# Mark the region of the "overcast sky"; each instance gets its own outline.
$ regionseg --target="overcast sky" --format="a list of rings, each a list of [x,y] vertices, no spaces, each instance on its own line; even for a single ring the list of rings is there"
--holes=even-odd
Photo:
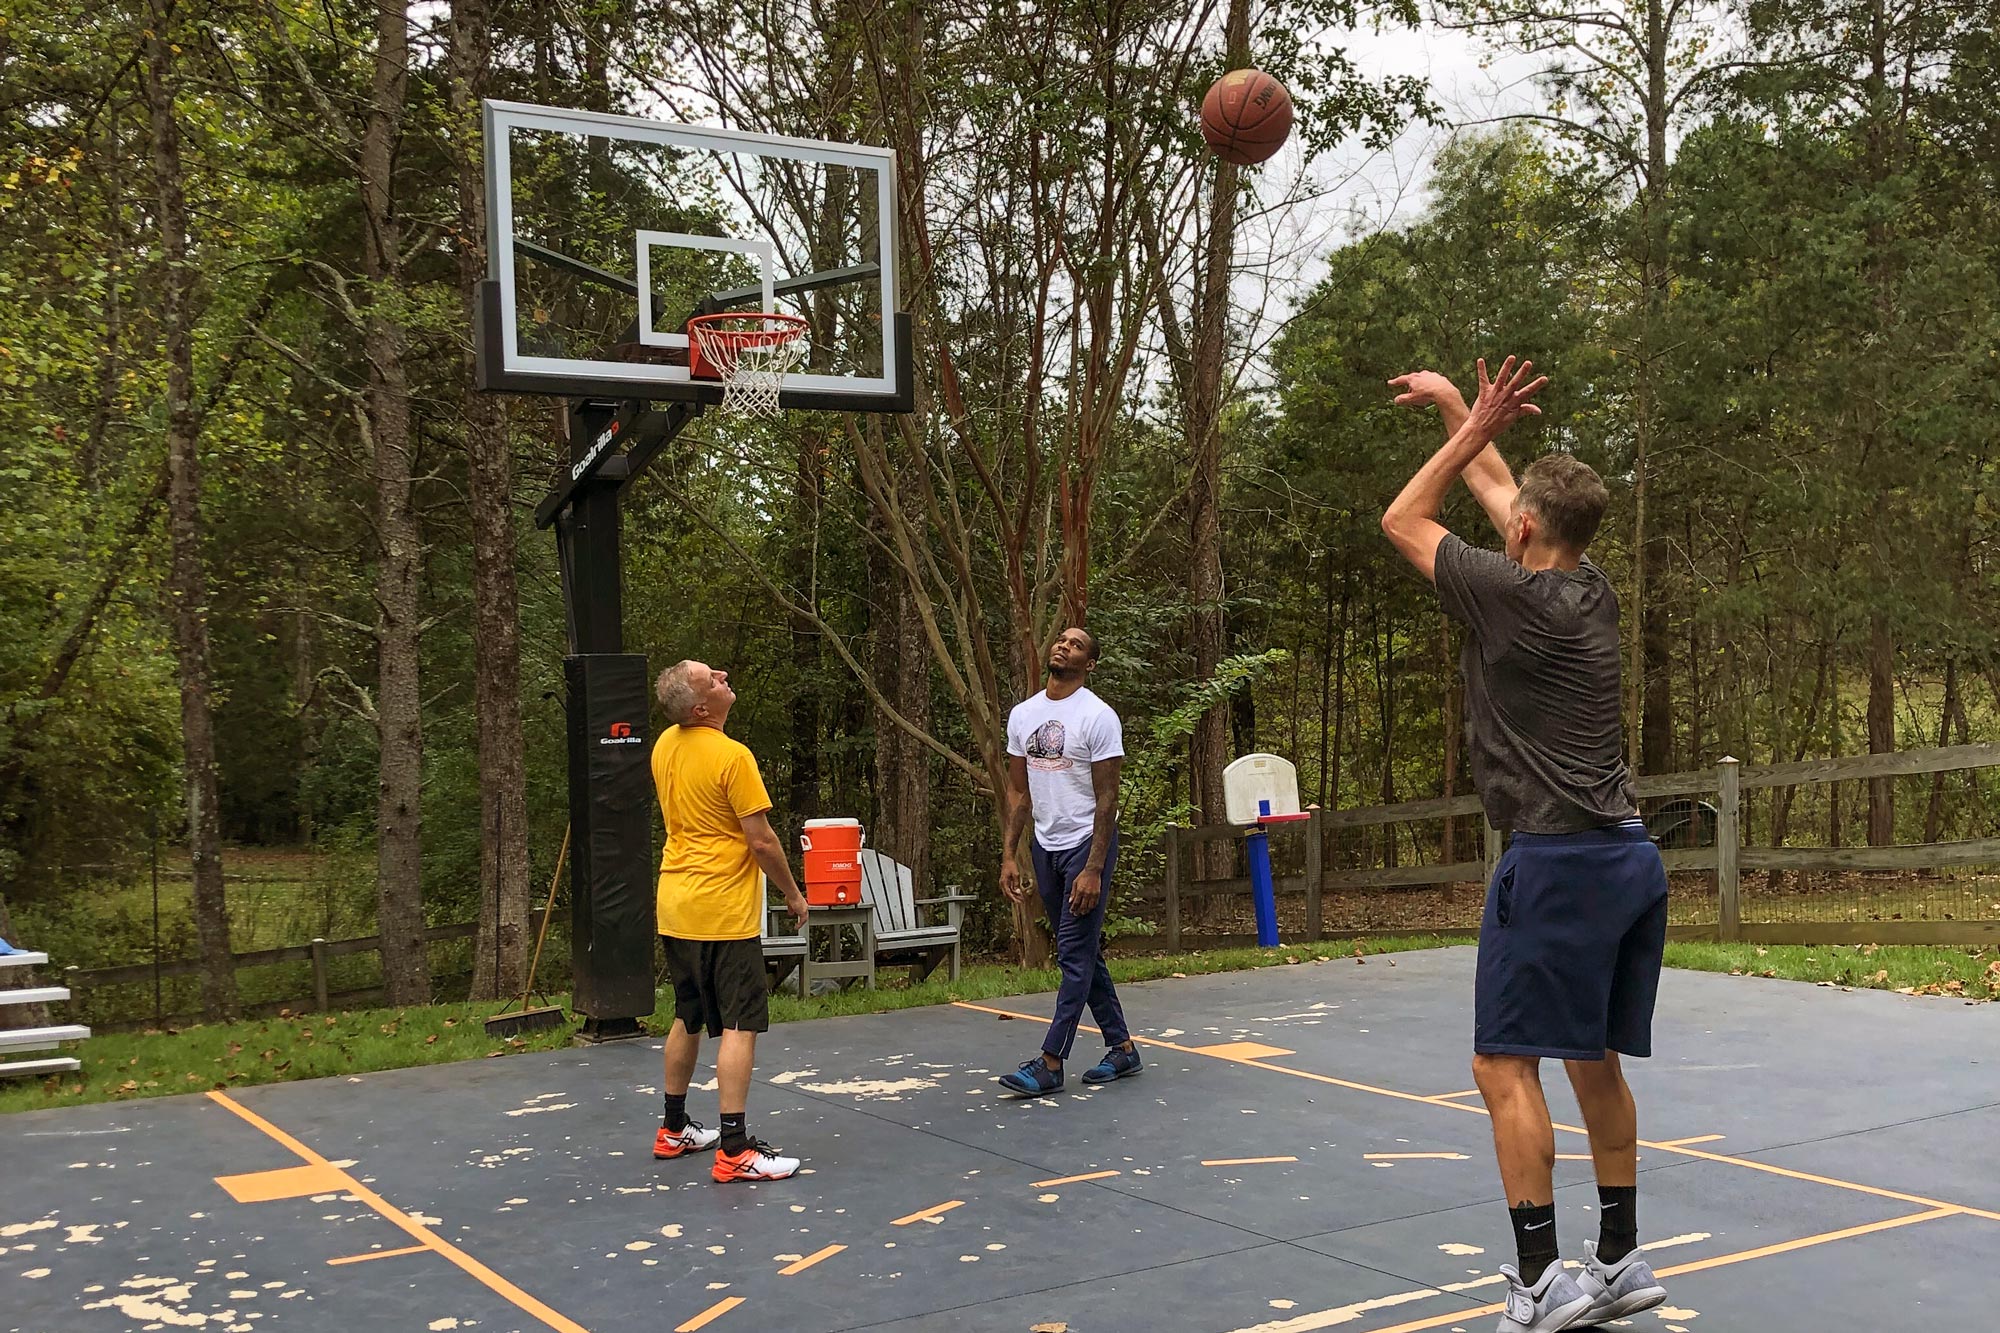
[[[1375,226],[1406,222],[1423,210],[1428,163],[1451,134],[1451,126],[1474,124],[1531,107],[1536,99],[1531,77],[1537,66],[1535,60],[1517,55],[1495,55],[1472,35],[1427,24],[1415,29],[1394,28],[1378,33],[1364,29],[1345,36],[1348,53],[1365,74],[1375,77],[1415,75],[1427,79],[1448,123],[1447,127],[1417,126],[1407,129],[1388,154],[1368,154],[1353,142],[1314,165],[1322,179],[1333,183],[1342,211],[1354,211],[1356,225],[1371,219]]]

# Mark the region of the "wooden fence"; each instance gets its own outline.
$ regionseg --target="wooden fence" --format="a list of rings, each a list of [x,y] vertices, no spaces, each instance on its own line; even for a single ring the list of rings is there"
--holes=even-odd
[[[1912,943],[1973,946],[2000,943],[2000,919],[1794,922],[1760,921],[1744,914],[1743,874],[1758,871],[1924,871],[2000,863],[2000,837],[1883,847],[1758,847],[1742,845],[1744,792],[1758,789],[1924,775],[2000,766],[2000,744],[1977,744],[1781,764],[1746,765],[1727,757],[1711,770],[1639,777],[1635,781],[1640,800],[1713,795],[1715,799],[1714,845],[1666,850],[1662,855],[1670,872],[1713,871],[1718,909],[1716,924],[1674,925],[1673,937],[1798,944]],[[1337,831],[1481,815],[1479,799],[1469,795],[1319,813],[1297,826],[1306,836],[1303,873],[1275,878],[1277,893],[1305,895],[1305,936],[1311,940],[1381,934],[1384,928],[1323,930],[1324,894],[1337,890],[1373,890],[1488,882],[1503,852],[1503,837],[1482,820],[1483,858],[1420,865],[1326,871],[1326,838]],[[1171,829],[1164,841],[1165,883],[1139,894],[1141,901],[1163,901],[1163,942],[1170,951],[1183,946],[1183,901],[1207,895],[1249,893],[1250,881],[1245,877],[1199,880],[1188,876],[1188,852],[1198,844],[1241,837],[1242,829],[1227,825]],[[1254,936],[1202,937],[1205,944],[1254,943]],[[1453,926],[1437,933],[1476,935],[1476,929]]]
[[[332,941],[316,938],[310,944],[233,953],[234,968],[241,969],[305,962],[311,965],[313,994],[310,998],[314,1011],[325,1012],[338,1006],[353,1007],[380,999],[381,987],[331,992],[331,961],[335,958],[381,952],[380,935]],[[63,983],[80,1001],[95,988],[165,982],[169,979],[200,976],[205,968],[200,959],[178,959],[91,969],[63,968]],[[479,929],[477,921],[425,928],[426,944],[473,938]],[[243,1007],[245,1016],[260,1016],[307,1005],[306,996]],[[532,909],[526,931],[539,932],[544,909]],[[115,1021],[97,1025],[104,1031],[135,1025]],[[176,1023],[187,1016],[160,1014],[155,1018]]]

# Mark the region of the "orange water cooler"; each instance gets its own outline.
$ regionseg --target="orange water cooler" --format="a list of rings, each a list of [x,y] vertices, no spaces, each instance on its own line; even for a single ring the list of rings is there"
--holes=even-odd
[[[820,906],[844,906],[858,904],[862,898],[862,871],[859,856],[865,836],[859,821],[853,818],[812,819],[805,823],[800,841],[804,856],[805,892],[809,904]]]

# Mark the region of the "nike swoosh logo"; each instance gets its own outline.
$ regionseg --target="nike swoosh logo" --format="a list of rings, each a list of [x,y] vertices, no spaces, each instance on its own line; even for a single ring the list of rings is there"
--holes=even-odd
[[[1553,1221],[1540,1224],[1528,1224],[1524,1226],[1524,1230],[1531,1231],[1540,1229],[1544,1229],[1553,1225]]]

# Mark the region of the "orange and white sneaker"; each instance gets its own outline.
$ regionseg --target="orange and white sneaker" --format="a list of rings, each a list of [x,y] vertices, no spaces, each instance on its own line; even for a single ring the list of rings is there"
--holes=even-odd
[[[705,1128],[699,1123],[690,1119],[684,1129],[675,1132],[664,1125],[657,1132],[652,1155],[661,1160],[677,1158],[698,1151],[712,1148],[719,1144],[721,1137],[719,1130]]]
[[[746,1149],[732,1156],[718,1147],[711,1175],[718,1184],[742,1181],[773,1181],[787,1178],[799,1171],[800,1159],[780,1155],[769,1145],[753,1138]]]

